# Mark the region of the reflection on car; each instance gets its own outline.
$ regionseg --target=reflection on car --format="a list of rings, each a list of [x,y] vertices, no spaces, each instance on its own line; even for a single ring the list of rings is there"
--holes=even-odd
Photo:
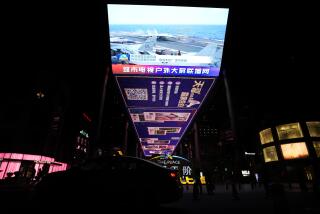
[[[102,157],[90,160],[80,166],[74,167],[62,172],[57,172],[46,175],[34,188],[33,198],[39,202],[44,203],[49,205],[54,203],[69,207],[80,208],[84,206],[93,208],[99,206],[120,206],[121,208],[151,208],[162,203],[169,203],[179,200],[182,196],[182,186],[178,179],[178,171],[166,168],[150,161],[134,157],[124,156],[116,156],[112,157]]]

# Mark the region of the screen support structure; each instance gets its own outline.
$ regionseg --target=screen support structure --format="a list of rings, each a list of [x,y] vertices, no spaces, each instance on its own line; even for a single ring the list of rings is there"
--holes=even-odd
[[[103,153],[101,147],[100,149],[101,137],[101,131],[103,120],[104,111],[105,105],[106,93],[109,77],[110,69],[107,65],[105,72],[103,84],[101,92],[101,97],[99,109],[99,114],[97,122],[97,126],[95,136],[91,151],[91,156],[101,156],[102,154]]]
[[[230,124],[233,135],[234,142],[232,143],[234,144],[233,149],[234,149],[233,154],[233,166],[232,191],[232,195],[234,199],[239,199],[239,196],[238,191],[235,185],[239,182],[238,179],[240,172],[240,168],[239,164],[240,158],[239,154],[240,150],[239,146],[237,142],[236,126],[233,107],[232,98],[230,91],[229,82],[227,77],[227,73],[225,69],[223,69],[222,74],[223,72],[223,77],[226,94],[226,97],[228,109]]]

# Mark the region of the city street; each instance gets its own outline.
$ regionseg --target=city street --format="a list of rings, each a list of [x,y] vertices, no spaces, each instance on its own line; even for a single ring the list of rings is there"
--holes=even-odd
[[[303,193],[299,189],[297,184],[293,184],[290,190],[286,184],[285,186],[285,197],[279,197],[279,196],[266,198],[264,190],[262,186],[257,186],[253,191],[249,184],[242,185],[239,194],[239,200],[234,200],[232,196],[231,187],[226,190],[226,185],[220,184],[216,186],[214,195],[208,195],[205,186],[203,186],[203,192],[199,196],[197,200],[193,199],[192,186],[190,186],[187,190],[185,185],[183,198],[176,202],[168,204],[163,204],[158,207],[146,207],[141,204],[141,206],[133,207],[130,205],[122,207],[110,204],[106,196],[100,196],[106,199],[105,203],[100,205],[94,204],[87,206],[93,213],[97,213],[95,211],[103,210],[107,211],[116,209],[118,214],[123,212],[121,211],[135,211],[140,213],[164,213],[187,214],[209,213],[220,214],[233,214],[237,213],[254,214],[275,214],[279,213],[292,214],[320,214],[320,207],[319,198],[314,198],[314,193],[310,191]],[[47,209],[36,201],[29,201],[27,195],[22,192],[6,191],[0,191],[1,201],[6,201],[5,205],[2,210],[10,209],[12,211],[25,210],[27,204],[38,204],[38,206],[31,209],[35,212],[42,211],[38,208]],[[71,209],[78,210],[86,209],[80,204],[71,202],[70,207]],[[58,206],[50,207],[58,210],[65,210],[65,207],[57,205]],[[52,206],[56,203],[60,203],[58,197],[56,202],[52,202]],[[15,206],[18,202],[21,206]]]
[[[5,54],[1,88],[0,133],[0,213],[47,213],[156,214],[320,214],[320,112],[318,67],[319,25],[320,15],[316,2],[292,1],[250,1],[224,0],[205,1],[165,0],[141,1],[132,0],[84,1],[11,1],[3,7],[2,44],[1,48]]]
[[[239,193],[240,200],[233,200],[230,188],[227,192],[225,189],[225,185],[217,185],[216,190],[214,195],[208,195],[204,186],[202,195],[200,195],[198,200],[193,200],[192,187],[185,191],[183,199],[175,203],[161,206],[161,210],[170,212],[190,214],[195,213],[213,213],[217,214],[224,213],[257,213],[261,214],[280,213],[292,214],[301,213],[311,214],[320,213],[320,207],[313,198],[313,193],[311,192],[303,194],[296,188],[290,190],[286,188],[285,198],[279,198],[274,200],[270,197],[266,200],[263,187],[258,187],[252,191],[250,185],[243,185]]]

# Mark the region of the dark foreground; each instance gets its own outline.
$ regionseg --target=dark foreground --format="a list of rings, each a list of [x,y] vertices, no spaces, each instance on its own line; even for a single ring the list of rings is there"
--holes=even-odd
[[[185,191],[183,200],[167,205],[162,206],[162,210],[174,211],[177,213],[191,214],[196,213],[233,214],[240,213],[271,214],[275,213],[290,214],[320,214],[320,198],[318,198],[310,191],[303,193],[298,189],[294,188],[290,190],[285,187],[285,194],[280,197],[276,196],[274,197],[270,196],[266,198],[265,192],[262,187],[257,187],[253,191],[249,185],[243,185],[241,190],[239,192],[239,200],[233,199],[231,190],[225,190],[225,185],[217,185],[214,195],[208,195],[204,189],[203,193],[199,196],[197,200],[194,200],[191,187],[188,191]]]
[[[0,196],[1,210],[5,213],[19,213],[23,212],[40,213],[49,213],[56,211],[63,213],[71,211],[73,213],[79,212],[100,213],[164,213],[187,214],[199,213],[228,214],[244,213],[247,214],[251,213],[260,214],[275,214],[279,213],[284,214],[320,214],[320,198],[310,190],[306,192],[301,192],[299,188],[294,187],[290,190],[285,186],[283,195],[266,197],[263,187],[259,186],[253,189],[248,185],[242,185],[239,191],[239,199],[235,200],[232,196],[230,188],[226,190],[225,185],[216,185],[215,192],[211,195],[207,194],[205,186],[202,193],[196,199],[193,198],[192,187],[185,188],[183,198],[176,202],[153,207],[152,206],[146,207],[139,204],[123,204],[119,205],[114,203],[109,203],[113,195],[101,195],[101,200],[97,203],[88,202],[87,203],[75,201],[71,198],[65,203],[60,202],[59,196],[45,205],[40,203],[30,197],[30,192],[26,191],[11,191],[0,189]],[[68,204],[67,208],[65,204]]]

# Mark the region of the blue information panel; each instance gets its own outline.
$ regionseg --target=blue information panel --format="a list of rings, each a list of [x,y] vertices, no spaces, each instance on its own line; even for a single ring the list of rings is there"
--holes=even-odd
[[[108,13],[112,67],[112,71],[115,77],[135,128],[145,156],[150,156],[156,154],[172,154],[176,147],[214,83],[220,71],[228,13],[228,8],[209,8],[141,5],[108,4]]]

